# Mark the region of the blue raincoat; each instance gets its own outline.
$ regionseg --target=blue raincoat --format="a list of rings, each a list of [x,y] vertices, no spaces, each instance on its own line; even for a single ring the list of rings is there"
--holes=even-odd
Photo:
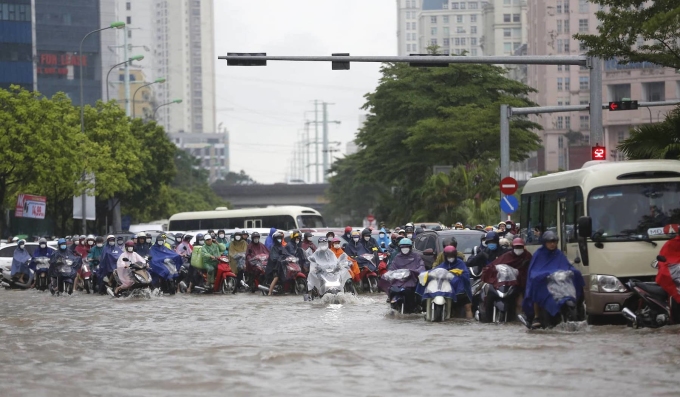
[[[29,263],[32,259],[31,255],[28,252],[25,248],[21,249],[17,246],[14,251],[13,256],[11,267],[11,276],[13,277],[17,274],[21,273],[29,275]]]
[[[468,268],[464,261],[460,258],[456,258],[456,259],[452,264],[445,260],[433,268],[442,268],[448,271],[455,269],[459,269],[464,272],[459,276],[457,276],[452,280],[451,285],[453,290],[456,294],[460,294],[465,293],[472,302],[472,293],[471,288],[470,273]]]
[[[561,250],[557,249],[553,251],[548,250],[544,245],[534,253],[529,267],[525,295],[522,306],[524,312],[528,318],[533,318],[535,314],[533,306],[534,303],[545,310],[552,316],[558,314],[562,305],[572,298],[564,297],[557,303],[548,289],[547,277],[557,271],[571,271],[575,274],[573,280],[576,293],[576,301],[580,300],[583,294],[584,282],[582,275],[575,267],[570,264],[568,259]]]
[[[378,247],[381,252],[386,252],[391,242],[390,238],[385,228],[381,228],[379,232],[380,233],[384,233],[385,237],[382,238],[378,237],[377,241]]]
[[[164,246],[160,246],[155,244],[150,248],[149,253],[151,259],[149,263],[152,275],[165,280],[175,278],[178,276],[178,272],[182,265],[182,257],[172,250]],[[169,270],[164,263],[167,258],[175,265],[175,272],[171,275]]]
[[[270,230],[268,237],[266,238],[265,245],[267,248],[270,252],[274,244],[273,234],[275,233],[277,229],[273,227]]]
[[[96,271],[96,274],[98,279],[99,287],[103,287],[103,278],[107,275],[113,272],[117,267],[117,263],[118,259],[123,252],[117,245],[111,246],[107,245],[101,249],[102,251],[99,265]]]
[[[50,258],[53,254],[55,251],[54,249],[48,246],[47,245],[44,249],[39,247],[34,250],[33,255],[32,254],[33,259],[37,258],[42,257]],[[30,267],[33,270],[35,270],[35,264],[34,260],[31,260]]]

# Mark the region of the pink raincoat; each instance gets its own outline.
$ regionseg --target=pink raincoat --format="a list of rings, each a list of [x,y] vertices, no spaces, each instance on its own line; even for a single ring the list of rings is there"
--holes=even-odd
[[[121,254],[117,262],[117,273],[119,278],[122,283],[122,288],[126,288],[130,287],[134,283],[130,275],[129,269],[125,268],[130,264],[138,262],[144,263],[145,259],[135,252],[125,252]],[[129,262],[123,261],[124,257],[129,260]]]

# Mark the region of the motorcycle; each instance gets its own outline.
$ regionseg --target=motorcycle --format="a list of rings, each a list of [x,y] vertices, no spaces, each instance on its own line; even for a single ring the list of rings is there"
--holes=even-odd
[[[24,267],[28,268],[28,276],[24,282],[19,282],[18,277],[11,277],[11,269],[9,268],[2,269],[0,276],[0,285],[8,289],[20,289],[22,290],[29,289],[33,283],[35,276],[35,272],[27,266],[29,265],[27,263]]]
[[[176,282],[179,288],[179,292],[186,293],[188,286],[187,282],[188,282],[189,277],[190,263],[186,257],[182,257],[183,261],[181,266],[178,272],[178,276]]]
[[[258,289],[259,285],[264,283],[265,274],[266,266],[268,259],[268,255],[264,254],[261,254],[254,257],[246,263],[245,272],[245,277],[247,285],[251,286],[251,292],[254,292]]]
[[[388,302],[393,312],[398,312],[402,314],[419,313],[422,311],[421,305],[416,302],[415,295],[415,287],[402,287],[406,282],[413,277],[410,269],[399,269],[386,272],[381,279],[386,285],[384,289],[388,294]]]
[[[160,261],[153,258],[150,261],[150,272],[152,276],[152,280],[156,280],[154,287],[159,286],[161,293],[173,295],[176,293],[177,287],[176,281],[179,276],[176,263],[170,258],[165,257],[160,264]]]
[[[75,289],[79,291],[85,290],[88,295],[90,292],[94,292],[93,285],[93,273],[92,268],[98,264],[99,260],[93,260],[93,264],[97,263],[91,267],[88,265],[88,261],[83,261],[82,264],[78,270],[75,281]]]
[[[467,266],[470,273],[470,279],[472,295],[473,297],[472,302],[471,309],[473,313],[477,313],[479,309],[480,300],[481,296],[481,290],[484,284],[481,280],[481,276],[483,268],[476,266]]]
[[[310,274],[308,285],[310,291],[315,291],[312,296],[316,295],[321,298],[327,295],[336,295],[346,290],[348,283],[352,284],[351,276],[349,272],[349,261],[347,255],[343,254],[338,259],[333,256],[332,260],[311,259]]]
[[[146,291],[150,297],[150,288],[152,280],[148,263],[137,262],[135,263],[129,263],[128,259],[124,257],[123,261],[128,262],[129,264],[127,269],[116,269],[113,273],[113,286],[122,285],[118,272],[122,270],[128,272],[133,284],[129,287],[120,291],[120,296],[129,296],[141,291]]]
[[[285,275],[285,279],[280,281],[274,288],[273,294],[281,294],[288,291],[298,295],[305,294],[307,291],[307,277],[302,271],[297,257],[291,255],[286,257],[284,261],[285,265],[284,273]],[[261,284],[258,287],[263,295],[267,295],[269,290],[269,286]]]
[[[215,276],[214,287],[214,292],[220,292],[223,294],[232,294],[236,289],[236,281],[237,277],[232,271],[230,266],[229,257],[225,255],[219,256],[219,258]]]
[[[539,310],[538,317],[542,328],[552,328],[562,323],[568,323],[582,321],[585,317],[585,310],[582,300],[578,301],[574,281],[574,272],[570,270],[559,270],[547,276],[547,287],[548,291],[558,305],[560,310],[553,316],[546,310]],[[529,324],[523,315],[518,315],[518,319],[529,329],[533,328],[532,324]]]
[[[622,312],[627,321],[629,326],[636,328],[646,327],[653,328],[680,323],[680,305],[660,286],[653,282],[643,282],[632,279],[628,281],[627,286],[633,293],[624,303],[624,308]],[[677,288],[680,290],[680,264],[670,264],[669,269]],[[650,265],[654,268],[658,270],[658,261],[666,262],[666,258],[662,256],[657,256],[656,260]]]
[[[49,269],[50,265],[48,257],[37,257],[33,260],[35,264],[35,289],[42,291],[46,291],[48,288],[50,283],[49,278]]]
[[[389,254],[385,252],[379,252],[378,255],[379,264],[378,266],[377,273],[378,277],[382,277],[387,271],[387,261],[389,257]]]
[[[362,254],[357,257],[357,263],[360,269],[360,279],[359,286],[362,291],[369,291],[370,293],[374,293],[378,292],[378,274],[375,272],[379,269],[375,264],[375,254]]]
[[[451,284],[456,275],[442,268],[436,268],[429,271],[419,274],[419,286],[416,291],[424,301],[425,309],[425,320],[433,322],[443,322],[451,317],[453,304],[457,299]]]
[[[479,304],[478,310],[476,316],[480,322],[488,323],[491,322],[495,323],[506,322],[510,319],[514,318],[513,314],[515,310],[517,296],[519,292],[517,276],[518,277],[519,271],[513,267],[503,264],[495,265],[497,275],[495,284],[483,283],[482,287],[478,289],[479,298],[477,300]]]
[[[75,261],[68,258],[59,258],[56,263],[56,277],[52,277],[52,284],[50,288],[52,295],[59,295],[63,293],[70,295],[73,293],[75,279],[77,274],[77,268],[81,261],[79,260]]]

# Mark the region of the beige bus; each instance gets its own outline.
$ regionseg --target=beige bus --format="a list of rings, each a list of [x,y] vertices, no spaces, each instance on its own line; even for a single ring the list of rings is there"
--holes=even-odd
[[[680,218],[680,160],[641,160],[620,162],[588,162],[581,169],[547,175],[530,179],[522,191],[520,211],[522,234],[531,252],[540,247],[539,235],[547,230],[554,230],[560,238],[560,248],[583,275],[585,280],[585,304],[589,322],[606,322],[621,314],[624,300],[630,295],[625,283],[632,278],[644,281],[653,281],[657,272],[650,265],[665,242],[676,234]]]

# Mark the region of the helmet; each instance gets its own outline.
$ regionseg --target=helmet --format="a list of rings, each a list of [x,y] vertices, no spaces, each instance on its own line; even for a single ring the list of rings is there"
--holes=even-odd
[[[512,246],[520,246],[524,247],[525,245],[525,243],[523,239],[518,237],[512,240]]]
[[[255,238],[260,238],[260,234],[256,231],[257,232],[252,232],[254,233],[250,236],[254,239]]]
[[[134,249],[134,245],[135,245],[133,241],[127,241],[125,244],[126,249],[128,247],[133,247]]]
[[[44,238],[40,238],[38,242],[40,244],[46,244],[47,242],[48,241]],[[66,239],[63,240],[66,242]]]
[[[451,246],[446,246],[444,249],[443,254],[444,252],[444,257],[456,257],[457,255],[457,251],[455,247]]]
[[[102,243],[104,242],[104,238],[102,236],[98,236],[95,238],[95,242],[98,243]]]
[[[481,224],[477,224],[475,227],[476,230],[483,230],[484,228]]]
[[[483,229],[488,232],[494,231],[492,230],[494,229],[493,226],[487,226]]]
[[[462,228],[465,226],[460,222],[456,222],[454,226],[456,228]]]
[[[325,237],[321,236],[320,238],[319,236],[318,243],[327,243],[328,241],[329,240]]]
[[[146,238],[146,234],[142,232],[140,232],[134,237],[139,238]]]
[[[203,233],[199,233],[196,235],[196,239],[197,241],[200,240],[204,239],[204,235]]]
[[[333,237],[332,239],[332,243],[337,243],[335,242],[339,243],[341,242],[340,238],[336,237]]]
[[[501,247],[508,248],[510,247],[510,241],[508,239],[504,238],[500,238],[499,240],[499,244]]]
[[[350,226],[346,226],[344,230],[346,234],[347,233],[350,233],[352,231],[352,227]]]
[[[555,242],[559,241],[558,237],[557,236],[554,232],[549,230],[550,231],[547,231],[543,234],[542,239],[545,242]]]
[[[59,244],[57,245],[61,245],[66,244],[66,240],[64,238],[60,238],[57,243]]]
[[[506,223],[502,221],[498,224],[499,229],[501,226],[506,226]]]
[[[304,238],[307,239],[312,237],[312,233],[308,232],[305,232],[304,234]]]
[[[486,236],[485,240],[488,242],[494,242],[494,240],[497,244],[499,241],[499,236],[496,232],[492,231],[491,231],[487,233]]]
[[[397,233],[400,235],[404,236],[406,233],[407,232],[403,229],[399,229]]]
[[[215,233],[213,229],[209,229],[207,232],[207,234],[213,234]]]
[[[414,229],[412,225],[410,226],[407,224],[405,227],[405,233],[413,233],[414,231]]]
[[[370,236],[372,234],[370,229],[366,228],[365,228],[361,231],[361,235],[362,237],[366,236]]]
[[[456,238],[452,236],[448,241],[447,240],[445,246],[450,246],[457,247],[458,243]]]
[[[152,236],[148,231],[145,235],[146,238],[151,238]]]
[[[411,227],[409,228],[414,228],[414,224],[410,222],[406,224],[405,227],[406,228]]]
[[[183,241],[189,242],[194,236],[190,234],[187,234],[183,235]]]
[[[164,239],[165,239],[163,234],[159,234],[156,238],[155,240],[156,242],[160,241],[164,241]]]
[[[79,240],[79,236],[78,235],[74,235],[73,237],[72,235],[71,241],[74,242],[78,241]]]
[[[88,237],[84,235],[81,235],[78,237],[82,240],[86,239]]]
[[[174,235],[176,240],[182,240],[183,236],[183,234],[181,233],[175,233],[175,235]]]
[[[243,229],[240,233],[242,236],[247,236],[245,237],[249,236],[249,232],[247,230]]]
[[[114,240],[117,238],[113,235],[108,235],[107,237],[107,241],[112,240],[116,241]]]
[[[290,236],[291,240],[298,238],[300,238],[300,232],[297,230],[292,231],[292,232]]]
[[[406,247],[404,246],[410,247],[412,246],[412,242],[411,239],[407,238],[404,238],[398,243],[399,247]]]
[[[283,239],[284,235],[282,231],[278,230],[271,236],[275,239],[273,240],[275,240],[279,238]]]
[[[331,237],[335,237],[335,233],[332,231],[330,231],[326,233],[326,237],[328,238]]]
[[[358,231],[353,231],[351,232],[351,236],[352,238],[356,237],[360,237],[360,232]]]
[[[224,234],[225,232],[225,230],[223,229],[219,229],[217,233],[220,234]]]

